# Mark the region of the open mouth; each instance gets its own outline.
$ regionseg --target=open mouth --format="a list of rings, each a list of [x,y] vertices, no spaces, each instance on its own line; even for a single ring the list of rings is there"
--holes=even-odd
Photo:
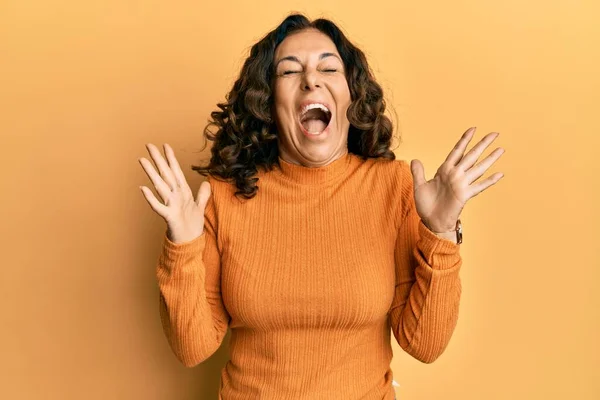
[[[332,116],[331,112],[324,105],[320,104],[311,104],[306,107],[300,117],[300,123],[305,130],[310,134],[316,135],[322,133],[328,126]]]

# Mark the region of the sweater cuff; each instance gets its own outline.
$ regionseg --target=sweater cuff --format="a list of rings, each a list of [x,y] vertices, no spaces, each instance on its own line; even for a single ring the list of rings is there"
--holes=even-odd
[[[163,239],[163,257],[165,257],[167,261],[180,262],[196,257],[203,252],[206,242],[206,233],[204,232],[199,236],[192,240],[185,242],[177,243],[173,242],[169,239],[166,230]]]
[[[419,248],[428,265],[429,265],[434,269],[446,269],[454,267],[460,259],[460,244],[454,242],[438,236],[427,228],[424,224],[422,220],[419,221]]]

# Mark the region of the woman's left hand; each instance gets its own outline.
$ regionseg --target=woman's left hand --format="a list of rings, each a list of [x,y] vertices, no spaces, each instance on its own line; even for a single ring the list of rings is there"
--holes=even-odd
[[[497,137],[499,133],[493,132],[487,135],[464,156],[464,152],[476,129],[474,127],[467,130],[462,136],[444,162],[438,169],[433,179],[426,181],[423,165],[418,159],[412,160],[410,165],[414,184],[414,194],[416,209],[424,224],[433,232],[447,232],[455,230],[456,223],[467,201],[503,178],[503,173],[496,173],[482,181],[471,185],[471,183],[483,175],[488,168],[504,153],[504,149],[498,148],[475,166],[473,166],[482,153]]]

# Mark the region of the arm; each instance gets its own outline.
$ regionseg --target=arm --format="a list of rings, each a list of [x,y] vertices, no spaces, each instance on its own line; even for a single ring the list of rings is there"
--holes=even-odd
[[[397,218],[399,222],[397,238],[394,251],[396,271],[395,293],[388,318],[394,335],[399,345],[413,357],[425,363],[431,363],[441,355],[448,344],[457,323],[461,290],[459,272],[462,261],[459,251],[460,245],[455,242],[436,235],[425,226],[417,212],[414,201],[413,182],[410,166],[406,162],[401,162],[401,183],[402,205],[399,209]]]
[[[159,309],[163,330],[174,353],[185,366],[192,367],[209,358],[220,346],[228,328],[230,317],[222,302],[220,286],[220,273],[221,269],[220,254],[216,241],[217,227],[213,193],[206,204],[203,233],[194,240],[182,243],[171,242],[165,234],[161,253],[156,270],[160,294]],[[211,181],[211,187],[215,187]]]

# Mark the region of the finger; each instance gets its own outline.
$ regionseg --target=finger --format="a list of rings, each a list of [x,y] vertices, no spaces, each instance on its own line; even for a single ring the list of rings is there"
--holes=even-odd
[[[154,168],[152,163],[144,157],[138,159],[144,170],[150,179],[159,194],[164,202],[166,202],[172,191],[170,187],[166,184]]]
[[[410,166],[411,172],[413,176],[413,189],[417,188],[426,182],[426,179],[423,164],[417,159],[411,160]]]
[[[445,159],[444,163],[448,163],[450,166],[454,166],[458,164],[462,158],[468,144],[472,138],[477,127],[472,127],[463,133],[460,139]]]
[[[490,186],[498,182],[504,175],[499,172],[476,184],[469,186],[471,192],[469,196],[471,198],[476,196]]]
[[[144,186],[139,186],[145,198],[149,204],[152,209],[164,218],[167,214],[168,208],[164,205],[158,201],[150,189]]]
[[[203,181],[200,186],[197,197],[196,202],[199,206],[206,207],[206,204],[211,194],[211,187],[209,182],[207,181]]]
[[[151,156],[159,170],[161,175],[165,181],[172,190],[176,189],[178,186],[173,174],[169,166],[156,146],[150,143],[146,145],[146,146]]]
[[[170,145],[165,143],[164,146],[165,154],[167,158],[168,163],[173,173],[175,179],[178,185],[182,188],[188,186],[186,181],[185,176],[176,158],[173,150]]]
[[[465,174],[467,181],[469,184],[481,177],[493,164],[496,160],[497,161],[504,152],[504,149],[498,148],[475,166],[469,169]]]
[[[464,171],[472,167],[473,165],[481,155],[486,148],[499,136],[499,132],[492,132],[487,135],[464,156],[456,166],[459,167]]]

